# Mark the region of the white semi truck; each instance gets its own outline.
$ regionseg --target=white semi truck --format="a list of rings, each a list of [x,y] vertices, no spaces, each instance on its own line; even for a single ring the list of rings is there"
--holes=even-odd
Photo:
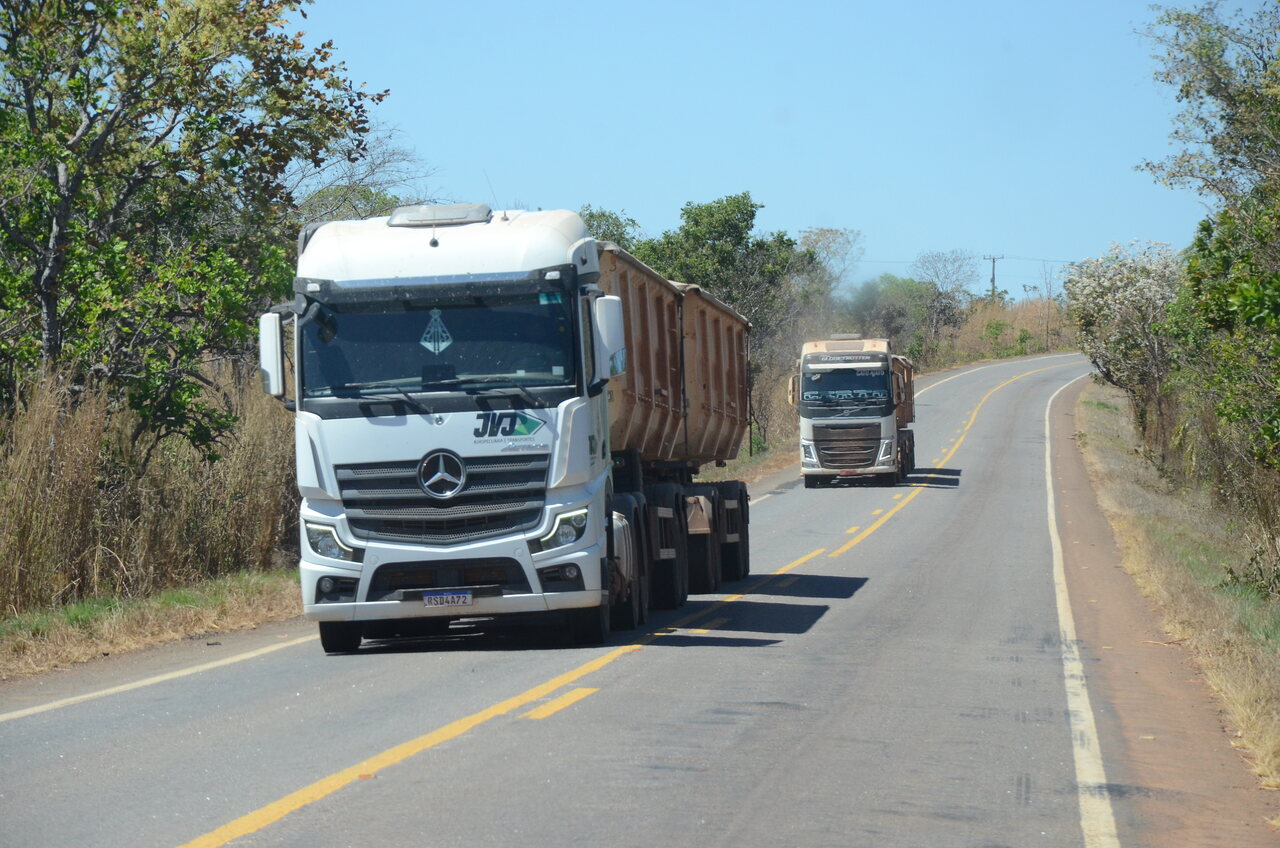
[[[838,334],[829,339],[804,343],[796,372],[791,379],[789,399],[800,415],[801,471],[806,489],[842,478],[869,477],[890,484],[902,481],[915,467],[914,433],[907,426],[914,421],[914,366],[908,358],[894,354],[888,339],[864,339],[854,334]]]
[[[317,621],[325,652],[353,652],[363,640],[441,633],[457,619],[531,615],[562,617],[580,641],[599,644],[612,628],[634,628],[652,606],[676,607],[693,591],[712,591],[723,577],[743,577],[749,568],[746,488],[738,482],[695,485],[700,466],[734,457],[746,427],[747,321],[700,289],[669,282],[612,244],[594,241],[574,212],[495,211],[479,204],[401,207],[388,217],[313,225],[300,233],[295,299],[260,318],[260,364],[265,389],[294,408],[297,482],[300,491],[301,589],[305,616]]]

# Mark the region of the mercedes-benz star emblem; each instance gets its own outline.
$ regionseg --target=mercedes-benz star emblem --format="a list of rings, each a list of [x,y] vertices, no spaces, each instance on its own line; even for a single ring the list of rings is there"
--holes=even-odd
[[[439,450],[426,455],[418,466],[418,480],[421,487],[427,495],[437,499],[451,499],[463,489],[466,478],[465,466],[460,457],[449,451]]]

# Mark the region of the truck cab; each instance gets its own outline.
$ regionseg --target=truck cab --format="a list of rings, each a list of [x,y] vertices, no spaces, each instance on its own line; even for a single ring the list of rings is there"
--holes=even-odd
[[[355,650],[362,637],[427,632],[456,618],[559,612],[592,642],[608,634],[608,608],[626,575],[613,575],[621,560],[611,556],[609,415],[604,387],[623,361],[621,302],[598,288],[598,247],[574,212],[496,212],[480,204],[402,207],[386,218],[325,223],[301,233],[294,302],[261,317],[260,337],[263,380],[268,392],[294,403],[297,482],[302,499],[300,572],[304,615],[318,622],[326,651]],[[292,323],[291,375],[285,370],[283,322]]]

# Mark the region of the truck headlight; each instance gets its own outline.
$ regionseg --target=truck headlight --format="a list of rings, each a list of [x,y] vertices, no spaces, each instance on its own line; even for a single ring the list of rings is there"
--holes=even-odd
[[[881,441],[879,455],[876,462],[877,465],[884,465],[889,464],[893,461],[894,440],[890,439]]]
[[[816,462],[816,456],[813,444],[812,442],[802,440],[800,443],[802,454],[802,459],[811,462]]]
[[[529,542],[530,553],[536,553],[573,544],[582,538],[586,530],[588,515],[586,508],[558,515],[550,533],[538,540]]]
[[[357,549],[347,546],[340,541],[333,526],[308,522],[303,522],[308,544],[311,550],[318,555],[328,558],[360,563],[363,559],[363,549]]]

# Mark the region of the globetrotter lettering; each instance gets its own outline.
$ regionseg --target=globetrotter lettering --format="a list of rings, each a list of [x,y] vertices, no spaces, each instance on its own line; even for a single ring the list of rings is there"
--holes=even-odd
[[[543,421],[533,416],[520,412],[485,412],[476,414],[478,423],[473,433],[476,438],[524,436],[531,436],[544,426]]]

